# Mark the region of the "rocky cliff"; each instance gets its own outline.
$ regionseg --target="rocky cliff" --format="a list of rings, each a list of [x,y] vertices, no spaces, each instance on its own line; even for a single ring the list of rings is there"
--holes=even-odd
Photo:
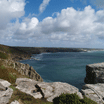
[[[90,84],[103,83],[104,83],[104,62],[102,63],[98,63],[94,64],[86,65],[86,72],[85,83]]]
[[[5,67],[9,67],[13,68],[13,69],[18,71],[21,75],[26,75],[28,77],[37,81],[41,81],[42,83],[43,80],[39,74],[33,69],[33,67],[28,64],[24,64],[19,62],[17,62],[13,60],[8,59],[10,60],[5,59],[7,60],[3,59],[0,59],[2,62],[2,63]]]
[[[86,72],[85,83],[88,83],[86,84],[82,87],[81,93],[82,91],[82,94],[95,101],[99,104],[104,104],[104,62],[102,63],[98,63],[86,65]]]

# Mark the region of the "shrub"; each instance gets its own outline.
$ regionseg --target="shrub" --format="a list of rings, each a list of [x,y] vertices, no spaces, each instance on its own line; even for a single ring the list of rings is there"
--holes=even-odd
[[[80,99],[78,95],[76,94],[61,94],[60,96],[53,99],[53,104],[97,104],[97,103],[86,97],[83,98],[85,99]]]

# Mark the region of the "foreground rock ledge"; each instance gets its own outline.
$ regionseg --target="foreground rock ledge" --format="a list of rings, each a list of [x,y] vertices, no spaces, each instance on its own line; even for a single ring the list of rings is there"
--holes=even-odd
[[[104,83],[104,61],[103,63],[99,63],[86,65],[86,74],[85,83],[90,84],[103,83]]]
[[[82,93],[82,94],[91,99],[99,104],[104,104],[104,84],[100,83],[96,84],[87,84],[83,86],[81,91]]]
[[[77,95],[81,98],[83,98],[82,94],[81,94],[77,88],[69,84],[60,82],[47,83],[45,82],[39,82],[31,79],[25,78],[17,78],[16,83],[17,84],[16,88],[23,92],[27,93],[28,94],[29,94],[35,98],[43,98],[41,97],[47,98],[47,101],[52,102],[54,98],[62,94],[63,93],[68,93],[72,94],[73,93],[77,93]]]
[[[10,98],[11,98],[13,91],[14,90],[8,87],[11,85],[8,81],[1,79],[0,80],[0,104],[7,104],[8,103]]]

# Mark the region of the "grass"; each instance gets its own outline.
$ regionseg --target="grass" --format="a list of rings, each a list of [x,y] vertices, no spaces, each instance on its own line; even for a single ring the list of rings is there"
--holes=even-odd
[[[2,64],[0,67],[1,69],[5,69],[5,68]]]
[[[8,55],[2,52],[0,52],[0,58],[3,59],[7,59],[8,57]]]

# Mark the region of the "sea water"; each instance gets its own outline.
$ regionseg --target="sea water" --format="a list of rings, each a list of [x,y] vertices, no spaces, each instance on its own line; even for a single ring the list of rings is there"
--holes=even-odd
[[[31,57],[35,58],[35,61],[34,59],[28,60],[24,60],[19,62],[30,64],[28,65],[32,66],[33,66],[33,67],[37,72],[38,73],[39,73],[45,82],[56,82],[60,81],[61,82],[65,82],[70,84],[80,89],[82,88],[82,87],[85,83],[84,84],[84,79],[86,75],[86,65],[89,64],[104,62],[104,51],[91,51],[89,52],[64,52],[50,53],[46,53],[36,54]]]

